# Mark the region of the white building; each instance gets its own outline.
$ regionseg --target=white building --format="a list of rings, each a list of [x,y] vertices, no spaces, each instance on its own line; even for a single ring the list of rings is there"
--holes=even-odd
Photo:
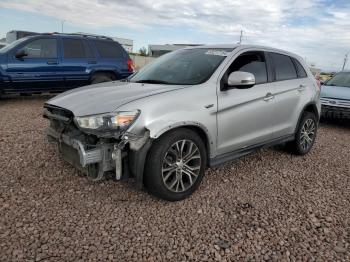
[[[200,46],[200,44],[167,44],[165,45],[149,45],[149,55],[153,57],[158,57],[162,55],[170,52],[173,51],[190,46]]]
[[[132,53],[133,51],[133,40],[129,39],[114,37],[113,36],[113,40],[116,41],[124,47],[124,48],[128,53]]]

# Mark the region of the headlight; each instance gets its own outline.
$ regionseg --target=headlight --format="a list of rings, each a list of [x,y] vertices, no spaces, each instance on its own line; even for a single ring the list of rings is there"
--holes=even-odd
[[[98,115],[94,115],[81,117],[75,117],[76,122],[80,128],[84,129],[88,129],[100,131],[110,131],[122,129],[125,129],[131,125],[136,119],[140,113],[141,112],[138,110],[133,111],[115,112],[111,113]]]

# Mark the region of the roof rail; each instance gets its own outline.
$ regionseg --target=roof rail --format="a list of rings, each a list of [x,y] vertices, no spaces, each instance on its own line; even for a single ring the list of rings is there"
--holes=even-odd
[[[76,33],[67,33],[67,35],[74,35],[86,37],[91,37],[99,39],[114,40],[110,37],[109,37],[101,35],[94,34],[90,34],[78,32]]]
[[[111,37],[107,37],[107,36],[93,34],[81,33],[80,32],[76,33],[63,33],[54,32],[50,33],[41,33],[41,35],[60,35],[75,36],[90,37],[98,39],[113,40]]]

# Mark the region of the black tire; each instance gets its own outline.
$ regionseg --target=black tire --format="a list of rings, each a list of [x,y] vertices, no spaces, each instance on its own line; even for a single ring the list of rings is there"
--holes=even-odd
[[[298,155],[304,155],[308,153],[312,148],[316,138],[317,133],[318,123],[317,118],[315,114],[310,112],[303,112],[303,113],[296,131],[295,135],[295,139],[287,144],[287,149],[292,153]],[[303,137],[304,129],[303,129],[307,124],[305,123],[311,123],[314,127],[313,135],[309,134],[308,137],[312,140],[307,140],[310,142],[307,142],[307,147],[305,142],[307,139]]]
[[[92,76],[91,80],[91,84],[96,84],[104,82],[114,81],[116,78],[114,74],[110,73],[96,73]]]
[[[155,196],[168,201],[178,201],[186,198],[192,194],[197,189],[201,182],[205,171],[207,160],[206,148],[202,140],[193,130],[182,128],[169,132],[162,136],[154,142],[148,154],[145,169],[144,183],[149,192]],[[176,156],[177,160],[173,160],[173,165],[176,169],[174,175],[173,171],[169,171],[168,174],[172,173],[168,179],[163,177],[164,173],[165,165],[169,165],[170,160],[168,158],[171,154],[175,156],[175,150],[172,150],[177,143],[183,143],[184,140],[185,145],[180,148],[185,149],[181,153],[182,156],[180,161]],[[176,192],[170,189],[169,186],[175,180],[180,181],[176,187],[182,187],[181,192]],[[196,169],[197,175],[192,177],[188,172],[188,167],[193,168],[193,164],[197,166]],[[192,160],[186,160],[190,155],[194,156]],[[178,167],[179,163],[181,163],[181,167]],[[193,150],[194,154],[190,154]],[[165,184],[169,181],[168,185]]]

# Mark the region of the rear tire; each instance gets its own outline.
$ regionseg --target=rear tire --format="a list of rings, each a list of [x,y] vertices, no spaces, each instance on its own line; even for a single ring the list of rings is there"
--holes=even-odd
[[[206,149],[202,139],[196,133],[188,129],[182,128],[170,132],[162,136],[154,142],[148,154],[145,169],[144,183],[149,192],[159,198],[170,201],[178,201],[186,198],[192,194],[199,186],[203,178],[207,160]]]
[[[96,84],[104,82],[114,81],[116,79],[115,75],[114,75],[111,73],[97,73],[93,75],[91,79],[91,84]]]
[[[304,155],[308,153],[312,148],[316,138],[318,124],[317,119],[314,113],[308,112],[304,112],[302,115],[301,119],[295,134],[295,139],[287,144],[287,147],[288,151],[297,155]]]

